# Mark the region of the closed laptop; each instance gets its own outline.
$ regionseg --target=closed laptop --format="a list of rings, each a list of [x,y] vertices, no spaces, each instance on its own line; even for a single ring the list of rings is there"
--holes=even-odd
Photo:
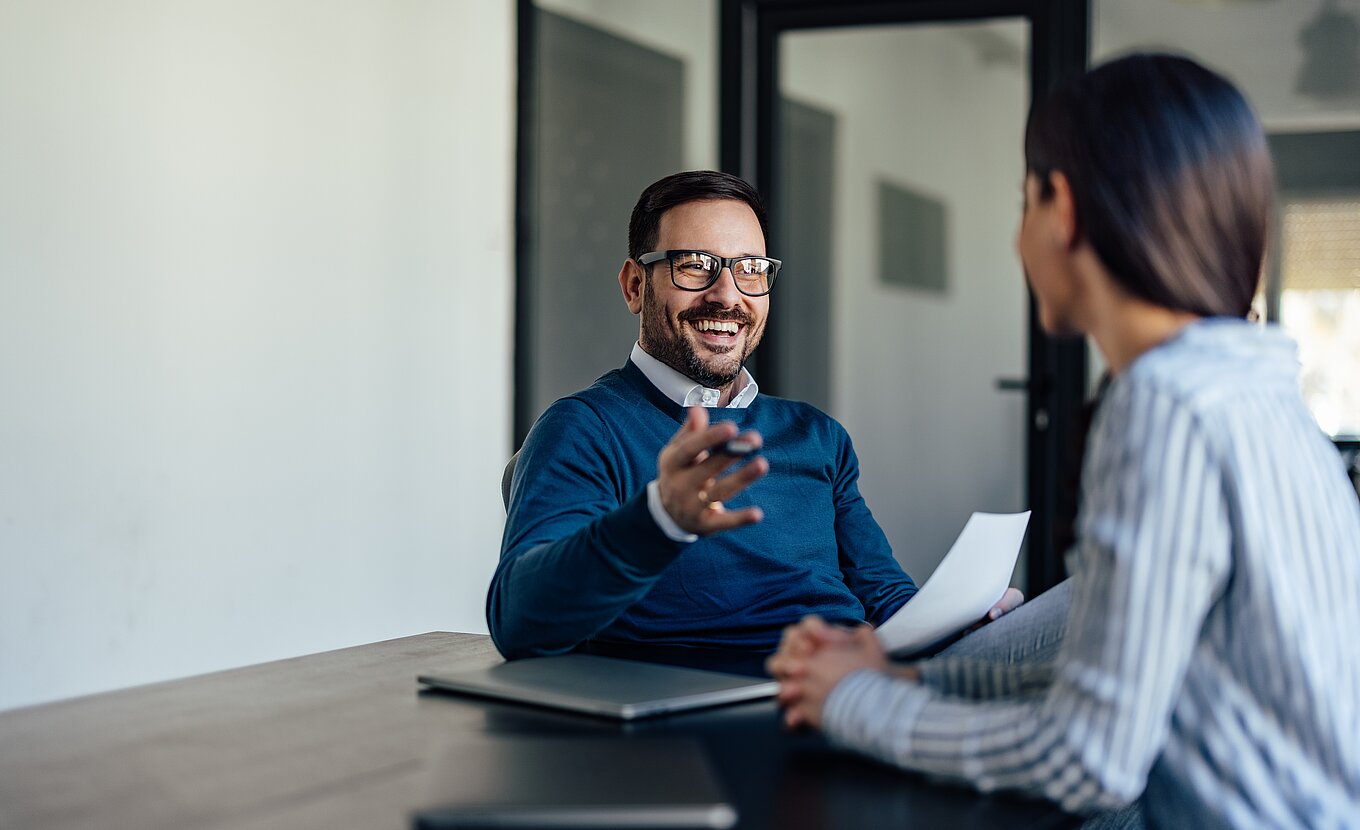
[[[779,688],[775,680],[590,655],[572,654],[560,656],[520,659],[485,668],[419,675],[418,682],[437,689],[551,707],[626,720],[772,697]]]

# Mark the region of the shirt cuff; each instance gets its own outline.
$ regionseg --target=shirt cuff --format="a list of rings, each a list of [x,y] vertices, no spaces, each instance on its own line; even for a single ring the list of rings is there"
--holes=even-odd
[[[932,699],[932,692],[918,685],[869,670],[858,670],[847,676],[833,688],[824,705],[823,730],[833,745],[865,752],[888,762],[906,765],[911,755],[915,725],[924,707]]]
[[[675,523],[663,506],[660,497],[658,480],[652,480],[647,486],[647,502],[649,511],[656,524],[668,538],[675,542],[688,543],[696,541],[699,537],[695,534],[686,532]]]

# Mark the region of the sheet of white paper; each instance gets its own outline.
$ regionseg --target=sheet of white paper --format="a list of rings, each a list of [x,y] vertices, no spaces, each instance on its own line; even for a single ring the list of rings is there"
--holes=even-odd
[[[979,621],[1002,597],[1009,583],[1027,526],[1030,512],[1015,514],[973,513],[944,559],[915,596],[877,629],[878,641],[888,653],[901,655],[920,650]]]

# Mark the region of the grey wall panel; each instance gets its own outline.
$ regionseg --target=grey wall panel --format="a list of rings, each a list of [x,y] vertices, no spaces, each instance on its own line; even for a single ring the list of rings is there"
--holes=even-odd
[[[947,208],[944,201],[906,187],[880,180],[878,191],[879,199],[880,278],[882,282],[947,294],[949,284],[949,268],[947,254]]]
[[[831,364],[832,241],[834,166],[836,119],[831,112],[784,98],[782,102],[783,147],[780,196],[777,200],[772,255],[785,261],[771,298],[772,342],[764,347],[777,349],[775,382],[768,385],[776,394],[809,402],[825,411],[831,412],[830,368]]]
[[[521,332],[520,347],[530,349],[529,388],[520,390],[517,404],[531,422],[555,399],[585,387],[604,372],[622,365],[637,335],[637,320],[625,307],[616,278],[627,253],[627,219],[639,192],[649,183],[682,167],[684,75],[681,61],[562,16],[540,10],[536,12],[538,37],[537,92],[530,170],[533,195],[526,332]]]

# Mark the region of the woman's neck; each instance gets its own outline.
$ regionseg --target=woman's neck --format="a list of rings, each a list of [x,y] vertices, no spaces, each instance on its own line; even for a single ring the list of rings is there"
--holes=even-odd
[[[1115,282],[1107,273],[1099,273],[1091,279],[1086,323],[1083,327],[1096,343],[1113,375],[1121,373],[1141,355],[1172,338],[1188,325],[1201,318],[1196,314],[1166,308],[1132,296]]]

